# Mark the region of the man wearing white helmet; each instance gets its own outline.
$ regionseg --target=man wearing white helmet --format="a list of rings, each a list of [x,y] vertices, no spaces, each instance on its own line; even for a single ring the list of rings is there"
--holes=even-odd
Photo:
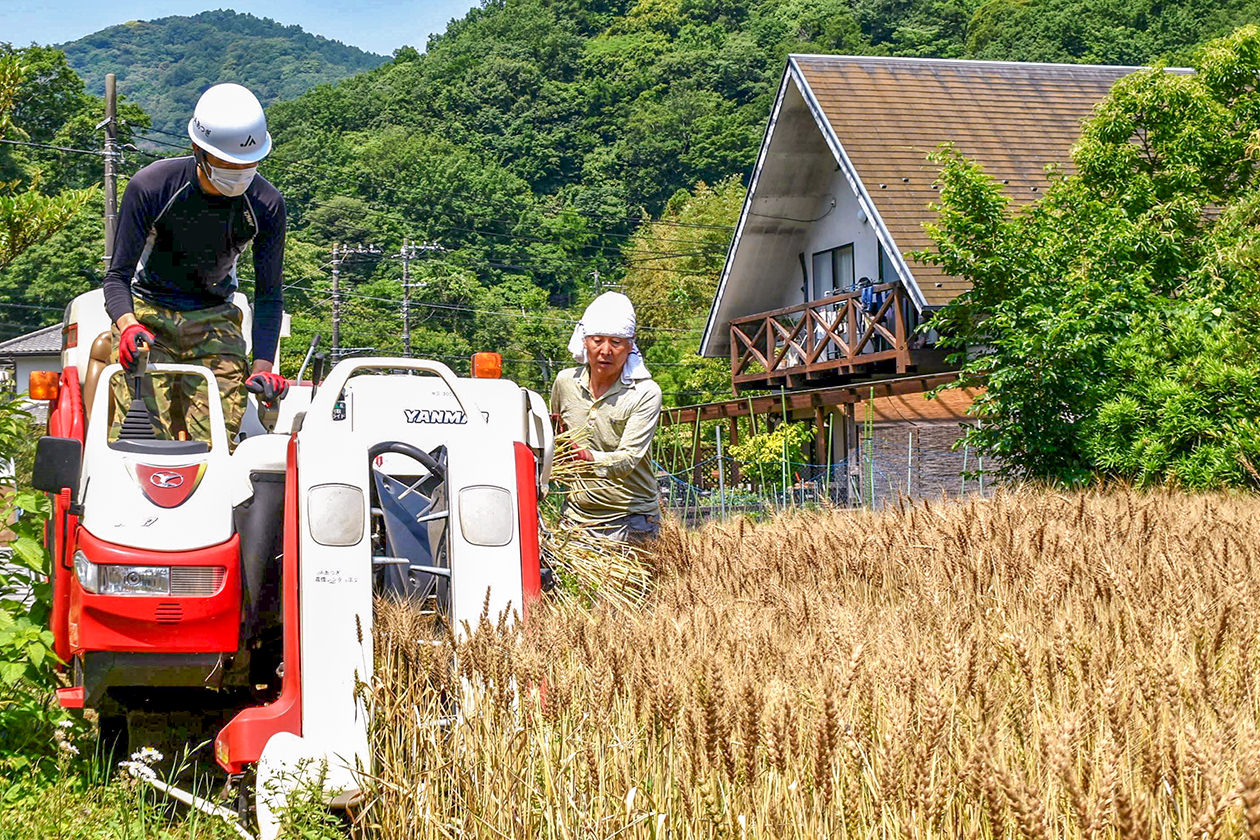
[[[144,167],[130,179],[120,206],[114,252],[104,282],[106,307],[114,325],[115,359],[130,371],[136,369],[141,351],[148,350],[151,361],[206,365],[217,377],[229,438],[235,436],[245,409],[245,387],[260,394],[266,402],[275,402],[287,389],[287,382],[273,371],[283,311],[281,278],[286,224],[285,204],[278,190],[256,172],[258,164],[271,151],[271,141],[262,107],[251,92],[237,84],[219,84],[207,89],[198,102],[187,129],[193,144],[193,156],[159,160]],[[154,397],[159,418],[171,438],[184,431],[192,439],[209,440],[209,411],[204,393],[174,384]],[[240,310],[230,301],[239,284],[235,269],[240,255],[251,245],[255,272],[252,333],[253,365],[248,363]],[[115,381],[116,423],[129,400],[125,383]]]
[[[635,341],[636,318],[632,302],[623,294],[611,292],[599,296],[587,307],[567,346],[580,367],[563,370],[558,376],[551,392],[551,410],[567,429],[581,430],[588,449],[579,449],[579,456],[590,463],[592,472],[599,480],[567,496],[564,514],[567,519],[623,541],[639,543],[655,537],[659,531],[659,491],[648,454],[662,408],[662,392],[653,381]]]

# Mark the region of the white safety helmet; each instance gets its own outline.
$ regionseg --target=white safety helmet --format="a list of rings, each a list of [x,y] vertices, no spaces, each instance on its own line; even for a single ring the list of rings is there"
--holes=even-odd
[[[194,144],[214,156],[229,163],[242,164],[257,163],[268,155],[272,143],[262,106],[252,92],[240,85],[231,82],[211,86],[200,98],[188,125],[188,134]]]

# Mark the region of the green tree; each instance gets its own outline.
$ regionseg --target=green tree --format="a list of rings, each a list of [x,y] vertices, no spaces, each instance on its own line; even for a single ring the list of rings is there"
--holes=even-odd
[[[386,58],[267,19],[222,9],[189,16],[171,16],[148,21],[134,21],[107,28],[60,46],[70,64],[97,95],[103,93],[105,74],[116,73],[119,87],[151,114],[155,128],[182,138],[192,108],[201,92],[214,83],[232,81],[247,85],[265,105],[281,99],[291,99],[317,85],[335,81],[379,65]]]
[[[975,409],[982,425],[968,433],[971,444],[1000,457],[1007,475],[1077,483],[1101,474],[1143,483],[1172,482],[1193,487],[1248,484],[1259,448],[1260,382],[1256,376],[1256,213],[1258,185],[1253,140],[1260,128],[1260,97],[1251,81],[1260,70],[1260,28],[1248,27],[1201,50],[1193,76],[1150,69],[1122,79],[1086,126],[1074,153],[1077,172],[1057,179],[1039,204],[1012,217],[1000,188],[974,164],[950,152],[942,152],[941,213],[933,232],[938,251],[920,256],[972,282],[972,289],[941,311],[933,323],[954,349],[969,382],[984,381],[988,390]]]
[[[654,375],[662,387],[669,405],[701,402],[730,392],[729,365],[722,360],[702,359],[696,355],[699,333],[704,327],[746,191],[738,177],[729,177],[710,187],[701,181],[691,192],[681,190],[669,201],[660,219],[646,223],[636,230],[625,251],[625,291],[636,304],[641,346]]]
[[[22,177],[0,187],[0,272],[25,250],[49,238],[66,225],[91,197],[92,190],[68,190],[56,195],[46,195],[40,192],[37,175],[23,183]],[[0,138],[13,134],[17,140],[30,136],[14,123],[15,106],[22,93],[27,71],[15,53],[0,54]]]

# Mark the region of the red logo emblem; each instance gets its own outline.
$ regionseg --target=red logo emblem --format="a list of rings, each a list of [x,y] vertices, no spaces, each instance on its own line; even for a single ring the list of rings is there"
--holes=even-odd
[[[152,466],[141,464],[135,464],[136,477],[145,496],[157,506],[165,508],[174,508],[185,502],[196,491],[207,465],[203,462],[185,466]]]

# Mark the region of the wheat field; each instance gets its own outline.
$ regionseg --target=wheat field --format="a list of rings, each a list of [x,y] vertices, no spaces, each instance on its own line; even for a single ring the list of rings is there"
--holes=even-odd
[[[1111,491],[1074,494],[1021,490],[966,502],[915,504],[883,512],[790,513],[764,523],[729,522],[690,532],[669,526],[650,554],[654,587],[641,607],[598,603],[589,611],[552,603],[515,629],[491,616],[459,647],[416,643],[429,632],[407,609],[384,609],[377,630],[379,666],[388,676],[372,692],[377,773],[358,829],[380,838],[683,838],[964,837],[991,838],[1260,838],[1260,501],[1254,497]],[[451,722],[451,696],[476,695]],[[452,651],[460,674],[448,672]]]

